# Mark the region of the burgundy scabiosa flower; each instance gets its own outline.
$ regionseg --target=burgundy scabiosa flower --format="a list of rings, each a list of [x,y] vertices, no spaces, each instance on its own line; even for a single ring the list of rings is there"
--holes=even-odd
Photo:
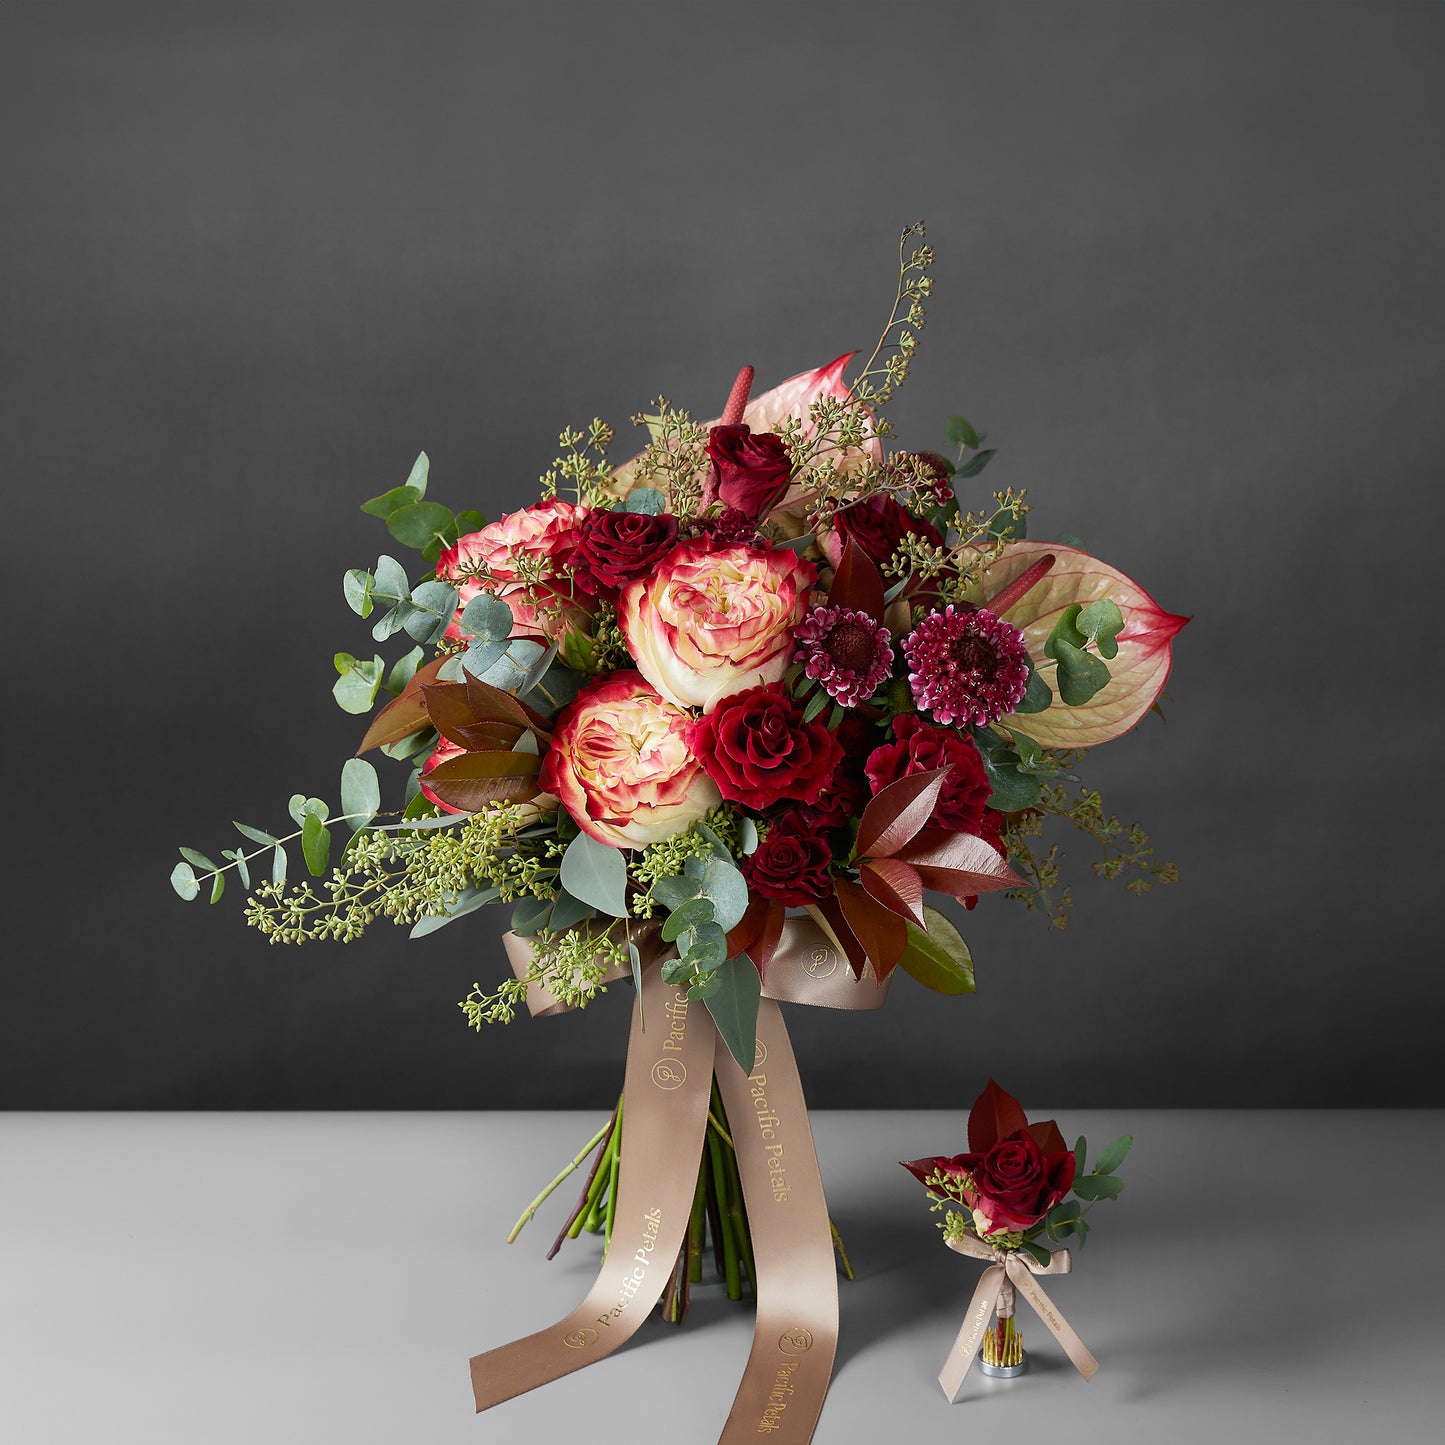
[[[930,612],[901,643],[909,667],[908,680],[918,708],[930,711],[937,723],[985,726],[1012,711],[1027,690],[1029,671],[1028,654],[1022,632],[983,608],[967,612],[950,604],[941,611]]]
[[[869,697],[891,674],[893,654],[890,632],[867,613],[853,608],[823,606],[813,608],[793,631],[798,644],[797,659],[804,662],[806,677],[820,681],[825,691],[839,703],[849,708]]]

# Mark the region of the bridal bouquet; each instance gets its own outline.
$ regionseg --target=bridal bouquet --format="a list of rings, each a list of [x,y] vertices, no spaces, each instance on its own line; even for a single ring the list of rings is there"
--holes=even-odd
[[[924,900],[931,890],[969,907],[1000,890],[1063,925],[1070,901],[1046,825],[1066,818],[1104,846],[1096,868],[1137,890],[1174,877],[1139,829],[1114,819],[1077,773],[1087,749],[1129,731],[1158,701],[1182,618],[1163,612],[1139,586],[1077,545],[1029,539],[1026,493],[977,490],[995,451],[964,417],[948,419],[949,455],[896,447],[881,410],[907,375],[924,319],[932,251],[903,235],[895,303],[876,349],[848,381],[851,353],[755,397],[745,368],[717,420],[700,422],[661,399],[635,420],[648,434],[642,452],[620,466],[607,460],[614,431],[601,421],[565,431],[536,501],[491,521],[432,499],[424,453],[403,484],[363,504],[419,562],[386,555],[345,575],[344,597],[380,645],[404,638],[402,655],[337,653],[335,699],[350,714],[375,713],[341,774],[338,807],[304,792],[291,798],[292,833],[235,825],[252,849],[225,849],[219,863],[189,848],[171,878],[180,896],[220,898],[228,872],[250,889],[246,919],[274,942],[354,938],[381,917],[425,936],[492,902],[511,906],[510,976],[473,989],[461,1005],[472,1026],[584,1005],[617,979],[637,986],[633,1047],[659,1054],[643,1090],[700,1091],[685,1219],[638,1245],[639,1263],[676,1255],[667,1301],[679,1319],[709,1231],[731,1294],[757,1277],[747,1165],[727,1112],[780,1118],[783,1105],[759,1084],[777,999],[874,1008],[897,969],[945,995],[973,990],[973,960],[954,923]],[[618,1178],[622,1107],[594,1141],[598,1160],[563,1236],[589,1226],[612,1236],[629,1202]],[[681,1039],[700,1002],[721,1042],[716,1086],[688,1075]],[[774,1121],[758,1184],[786,1203],[792,1188]],[[627,1137],[646,1135],[629,1062]],[[399,766],[389,812],[373,751]],[[296,845],[312,878],[293,882]],[[599,1315],[570,1333],[597,1336]]]

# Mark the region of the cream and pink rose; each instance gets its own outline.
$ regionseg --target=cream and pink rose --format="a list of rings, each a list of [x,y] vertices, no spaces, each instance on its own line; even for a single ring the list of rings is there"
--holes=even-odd
[[[621,848],[640,848],[673,836],[721,802],[720,792],[686,744],[689,715],[662,698],[641,674],[622,670],[588,684],[559,715],[540,774],[539,785],[559,799],[584,832],[599,842]]]
[[[586,598],[574,603],[568,587],[548,588],[545,579],[558,576],[576,549],[588,509],[552,498],[507,515],[473,533],[466,534],[439,556],[437,578],[453,583],[460,596],[459,612],[475,597],[486,592],[508,603],[514,615],[513,636],[541,636],[550,641],[584,619]],[[533,589],[520,580],[519,557],[540,562],[543,582]],[[445,635],[453,640],[463,635],[455,618]],[[477,578],[466,574],[477,568],[485,574]]]
[[[807,610],[816,567],[787,549],[745,545],[718,546],[701,540],[682,544],[662,559],[651,576],[630,583],[621,593],[618,605],[619,623],[640,673],[667,699],[681,707],[700,707],[707,713],[722,698],[741,690],[781,680],[794,650],[792,631]]]

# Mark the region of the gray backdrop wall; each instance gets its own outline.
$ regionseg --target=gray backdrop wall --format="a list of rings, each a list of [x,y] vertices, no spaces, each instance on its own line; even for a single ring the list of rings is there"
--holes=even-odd
[[[897,231],[920,215],[939,254],[933,322],[893,420],[914,445],[940,444],[944,416],[964,410],[1002,449],[988,480],[1033,488],[1036,536],[1070,530],[1194,621],[1179,640],[1168,717],[1095,754],[1088,768],[1116,812],[1144,819],[1183,880],[1140,901],[1089,877],[1089,848],[1072,847],[1078,908],[1065,934],[997,900],[967,919],[981,991],[945,1005],[903,980],[881,1019],[794,1014],[811,1094],[819,1104],[963,1103],[991,1071],[1029,1099],[1086,1105],[1445,1104],[1434,1054],[1442,994],[1434,932],[1440,678],[1432,644],[1442,448],[1441,136],[1445,134],[1445,14],[1438,5],[268,5],[7,5],[0,54],[6,631],[6,943],[0,998],[0,1102],[11,1107],[471,1107],[599,1104],[619,1082],[625,999],[583,1016],[470,1034],[455,1000],[499,971],[500,915],[483,914],[416,945],[386,929],[351,947],[266,948],[234,904],[182,906],[165,883],[177,842],[225,847],[228,818],[277,823],[293,790],[330,791],[357,727],[331,704],[331,653],[367,642],[339,595],[342,570],[375,558],[385,531],[355,508],[430,451],[434,495],[493,514],[528,501],[561,426],[599,414],[620,424],[659,392],[707,413],[746,361],[766,384],[872,340],[888,306]]]

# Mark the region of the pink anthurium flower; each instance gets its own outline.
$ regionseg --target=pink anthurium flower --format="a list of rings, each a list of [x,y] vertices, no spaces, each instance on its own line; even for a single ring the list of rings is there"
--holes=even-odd
[[[1040,540],[1010,543],[985,575],[981,594],[987,599],[1009,590],[1016,599],[1000,613],[1005,620],[1022,630],[1033,662],[1055,693],[1052,664],[1045,657],[1043,648],[1061,614],[1068,606],[1110,598],[1123,613],[1124,626],[1117,638],[1119,655],[1108,662],[1110,681],[1086,705],[1070,708],[1057,699],[1041,713],[1011,714],[1000,720],[1004,728],[1016,723],[1019,730],[1048,748],[1084,748],[1114,739],[1134,727],[1156,701],[1167,680],[1172,662],[1171,641],[1190,619],[1163,611],[1141,587],[1116,569],[1078,549]],[[1021,597],[1009,585],[1050,554],[1055,561]]]

